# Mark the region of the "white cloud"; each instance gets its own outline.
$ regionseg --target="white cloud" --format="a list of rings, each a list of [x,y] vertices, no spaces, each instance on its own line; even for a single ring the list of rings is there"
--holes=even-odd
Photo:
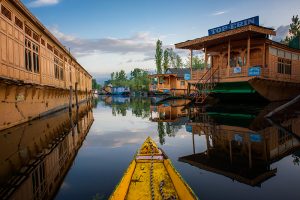
[[[214,16],[223,15],[224,14],[228,12],[229,11],[217,11],[211,14]]]
[[[33,0],[27,5],[30,7],[38,7],[49,6],[58,4],[60,1],[61,0]]]
[[[101,52],[104,53],[117,53],[121,54],[136,53],[144,53],[142,54],[152,53],[155,47],[156,38],[150,36],[150,33],[146,32],[140,32],[130,37],[126,38],[116,38],[112,37],[91,39],[86,39],[77,37],[70,35],[65,34],[59,31],[57,27],[50,27],[49,30],[66,46],[71,48],[72,52],[77,56],[82,56],[89,55]]]

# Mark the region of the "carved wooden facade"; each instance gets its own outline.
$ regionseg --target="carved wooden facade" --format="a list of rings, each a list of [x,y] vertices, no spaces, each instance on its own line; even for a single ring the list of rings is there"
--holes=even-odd
[[[85,91],[91,91],[91,76],[76,60],[60,42],[24,7],[24,5],[18,0],[11,1],[3,0],[0,3],[0,73],[0,77],[3,78],[39,85],[44,85],[58,88],[67,89],[71,86],[75,87],[75,83],[78,83],[78,90]]]

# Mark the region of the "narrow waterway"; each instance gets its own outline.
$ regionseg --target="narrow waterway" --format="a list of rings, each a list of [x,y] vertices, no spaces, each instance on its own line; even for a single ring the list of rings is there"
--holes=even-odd
[[[299,114],[286,115],[275,122],[266,121],[263,116],[276,105],[225,105],[203,108],[187,106],[189,102],[184,100],[176,100],[157,105],[149,98],[140,98],[106,97],[102,96],[91,105],[81,106],[79,111],[73,111],[72,115],[65,111],[56,114],[15,128],[0,132],[0,142],[2,150],[0,155],[1,167],[1,197],[18,197],[26,195],[29,199],[41,199],[54,198],[59,200],[72,199],[107,199],[117,185],[139,147],[148,136],[153,138],[172,160],[174,166],[200,199],[204,200],[215,199],[300,199],[300,194],[298,190],[300,182],[300,144],[299,140],[300,132],[300,121]]]

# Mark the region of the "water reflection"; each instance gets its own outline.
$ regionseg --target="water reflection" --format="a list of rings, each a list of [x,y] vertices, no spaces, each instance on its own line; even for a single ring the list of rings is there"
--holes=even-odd
[[[121,115],[122,116],[126,116],[128,110],[131,110],[132,115],[137,116],[135,117],[147,118],[149,117],[150,103],[150,99],[146,98],[134,98],[118,96],[102,96],[101,95],[100,100],[104,102],[104,105],[109,106],[111,107],[113,116]]]
[[[133,110],[134,105],[138,103],[138,113],[146,113],[142,115],[135,115],[146,117],[149,111],[149,121],[157,124],[157,133],[159,137],[159,141],[161,145],[165,144],[166,136],[171,137],[176,137],[176,133],[184,127],[186,131],[191,133],[192,139],[190,145],[193,154],[178,157],[179,162],[187,163],[200,169],[224,176],[238,182],[252,186],[261,186],[261,184],[277,174],[278,169],[272,165],[288,155],[292,155],[293,159],[293,164],[299,165],[300,133],[300,119],[297,113],[291,111],[283,116],[278,116],[272,120],[265,119],[264,116],[282,103],[274,103],[267,105],[216,105],[208,107],[197,107],[189,106],[189,100],[173,100],[158,104],[153,103],[148,99],[139,100],[130,98],[122,99],[111,97],[103,99],[104,103],[112,107],[112,114],[126,116],[128,110]],[[206,148],[200,152],[196,152],[196,148],[195,137],[204,137]]]
[[[74,159],[93,122],[93,116],[90,103],[89,102],[80,106],[78,110],[74,109],[71,115],[66,111],[59,112],[47,117],[32,121],[0,132],[0,145],[2,149],[0,153],[0,199],[52,199],[60,186]]]
[[[294,152],[300,147],[299,139],[297,137],[300,133],[300,118],[293,116],[287,118],[279,124],[275,126],[263,117],[277,105],[268,105],[257,114],[253,113],[241,113],[242,108],[234,110],[240,112],[228,112],[224,106],[219,111],[215,108],[209,109],[205,112],[197,112],[187,126],[191,126],[192,136],[194,140],[195,135],[204,135],[207,148],[203,151],[199,153],[195,153],[195,143],[192,142],[193,150],[193,154],[186,156],[180,157],[179,161],[185,162],[202,169],[219,174],[223,175],[237,181],[253,186],[260,186],[261,183],[276,175],[277,169],[270,167],[273,163]],[[299,158],[295,155],[295,162],[298,162]]]

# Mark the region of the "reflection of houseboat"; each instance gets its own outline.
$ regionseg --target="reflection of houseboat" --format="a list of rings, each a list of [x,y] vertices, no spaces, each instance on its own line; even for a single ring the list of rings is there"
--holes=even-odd
[[[6,150],[0,152],[0,199],[52,199],[56,193],[69,169],[72,165],[73,161],[93,122],[93,115],[90,106],[81,104],[77,113],[74,109],[72,114],[73,118],[70,121],[69,112],[60,112],[50,116],[33,121],[29,124],[25,124],[8,129],[0,132],[0,140],[1,148]]]
[[[120,86],[118,87],[112,87],[112,95],[121,95],[126,96],[130,95],[130,91],[129,87],[126,87]]]
[[[110,84],[106,85],[102,88],[102,90],[105,95],[109,95],[112,94],[112,85]]]
[[[188,86],[187,79],[189,79],[190,75],[190,70],[187,68],[170,68],[166,70],[166,73],[162,74],[158,74],[148,75],[151,79],[149,89],[150,93],[159,94],[169,94],[175,96],[184,96],[188,94]]]
[[[171,123],[181,122],[180,126],[181,125],[184,125],[188,120],[188,113],[186,109],[183,108],[190,102],[190,100],[180,99],[176,100],[170,100],[163,103],[159,105],[151,105],[150,107],[150,111],[151,115],[150,120],[154,122],[173,122]]]
[[[263,182],[271,177],[276,175],[277,169],[271,167],[271,164],[300,149],[300,142],[297,136],[300,132],[300,118],[295,116],[285,119],[279,127],[273,126],[262,118],[272,107],[268,106],[267,109],[256,115],[245,113],[227,113],[214,111],[210,113],[202,113],[196,118],[197,120],[189,124],[192,127],[193,147],[194,154],[179,158],[180,161],[185,162],[204,170],[223,175],[237,181],[253,186],[258,186]],[[195,135],[204,135],[206,139],[207,149],[200,153],[195,153],[195,144],[194,139]],[[241,124],[240,120],[244,121]]]
[[[275,30],[260,26],[258,17],[252,18],[233,23],[209,30],[209,36],[186,41],[176,44],[176,48],[183,49],[189,49],[192,55],[193,50],[203,50],[205,53],[205,68],[202,70],[193,70],[191,67],[191,80],[188,81],[189,85],[195,85],[199,88],[195,93],[197,102],[204,102],[205,98],[209,95],[223,99],[230,99],[231,101],[243,98],[247,100],[265,99],[269,101],[276,101],[289,99],[300,93],[300,50],[273,41],[269,39],[269,35],[275,35]]]

